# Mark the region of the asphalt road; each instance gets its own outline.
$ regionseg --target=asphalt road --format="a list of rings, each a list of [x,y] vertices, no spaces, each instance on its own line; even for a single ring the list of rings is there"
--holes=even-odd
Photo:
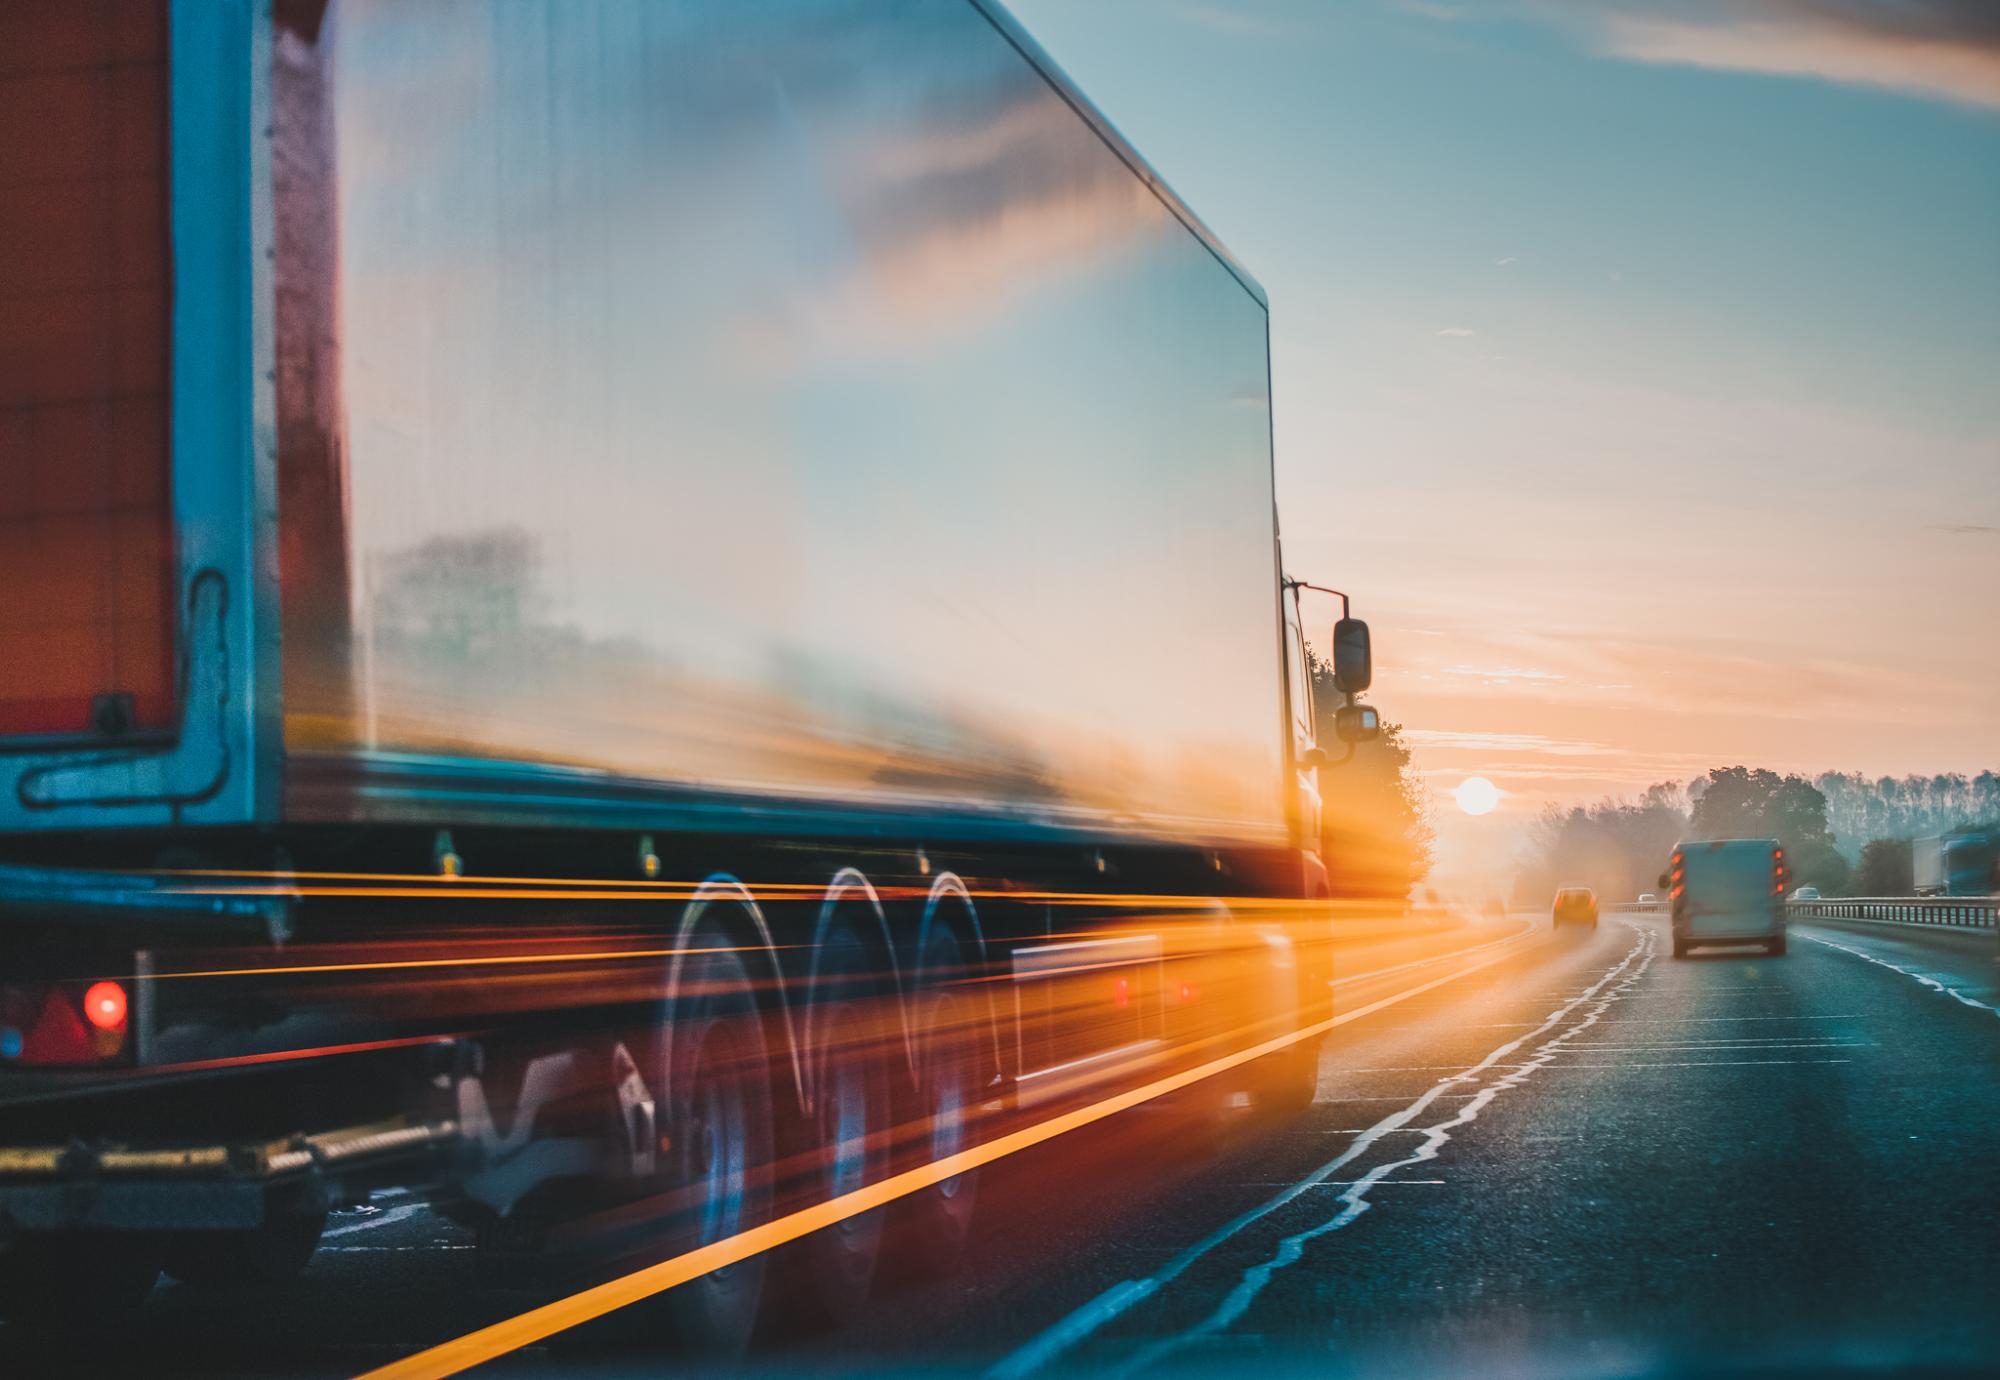
[[[988,1167],[974,1245],[964,1270],[942,1280],[897,1275],[860,1320],[838,1330],[770,1331],[750,1361],[753,1373],[967,1373],[1310,1372],[1318,1375],[2000,1373],[2000,986],[1991,936],[1866,924],[1796,923],[1787,958],[1719,952],[1672,960],[1662,917],[1608,915],[1594,933],[1512,922],[1368,951],[1341,988],[1345,1022],[1329,1042],[1315,1106],[1280,1126],[1240,1111],[1220,1137],[1174,1113],[1139,1110]],[[93,1374],[350,1375],[540,1303],[573,1286],[544,1273],[492,1279],[463,1235],[412,1201],[389,1197],[336,1219],[306,1278],[288,1289],[215,1293],[164,1285],[123,1337],[94,1339]],[[494,1375],[631,1375],[670,1365],[639,1310],[575,1331],[492,1364]],[[25,1356],[0,1337],[0,1373],[78,1359]]]

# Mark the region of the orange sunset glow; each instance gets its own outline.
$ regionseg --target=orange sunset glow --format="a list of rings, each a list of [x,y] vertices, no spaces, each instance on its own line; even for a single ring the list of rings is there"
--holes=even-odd
[[[2000,0],[0,0],[0,1377],[207,1377],[1093,1380],[2000,1376]]]

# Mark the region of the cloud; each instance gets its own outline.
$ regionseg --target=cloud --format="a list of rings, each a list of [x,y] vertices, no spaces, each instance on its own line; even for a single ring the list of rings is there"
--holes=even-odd
[[[1460,338],[1471,337],[1475,335],[1474,329],[1461,327],[1450,327],[1441,329],[1436,332],[1437,336]]]
[[[1535,669],[1511,667],[1489,668],[1460,664],[1442,668],[1442,674],[1480,679],[1493,683],[1506,683],[1516,681],[1562,681],[1568,678],[1560,673]]]
[[[1512,265],[1518,262],[1518,257],[1514,256],[1507,256],[1494,260],[1495,266],[1507,266]]]
[[[2000,536],[2000,526],[1973,524],[1931,524],[1931,529],[1962,536]]]
[[[1589,30],[1594,46],[1606,55],[1645,63],[1812,78],[1844,84],[1877,87],[1970,106],[2000,109],[2000,4],[1992,0],[1558,0],[1552,12]]]
[[[1467,751],[1481,753],[1533,753],[1563,757],[1586,756],[1621,756],[1621,750],[1597,742],[1558,739],[1532,733],[1476,732],[1409,728],[1400,729],[1400,736],[1410,742],[1432,750]]]

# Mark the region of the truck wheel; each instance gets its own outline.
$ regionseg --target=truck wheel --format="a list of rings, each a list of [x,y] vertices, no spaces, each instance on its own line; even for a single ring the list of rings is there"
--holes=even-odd
[[[23,1237],[0,1253],[0,1318],[23,1328],[66,1329],[117,1320],[139,1308],[160,1274],[160,1244],[158,1238],[140,1233],[69,1232]]]
[[[1313,1105],[1317,1094],[1323,1045],[1323,1036],[1301,1041],[1259,1061],[1256,1093],[1259,1107],[1277,1116],[1289,1117],[1301,1114]]]
[[[983,1042],[988,1033],[975,999],[947,985],[966,970],[963,951],[957,937],[940,924],[929,938],[920,959],[919,982],[923,984],[914,1003],[912,1024],[918,1044],[917,1099],[918,1133],[915,1162],[931,1163],[957,1153],[972,1145],[973,1118],[980,1100]],[[899,1201],[895,1237],[908,1245],[908,1263],[913,1273],[941,1274],[955,1269],[962,1255],[974,1213],[978,1175],[976,1169],[934,1184]]]
[[[737,1235],[769,1220],[772,1205],[773,1139],[768,1047],[747,971],[738,955],[720,948],[690,956],[683,978],[683,993],[670,1017],[670,1136],[680,1208],[668,1241],[674,1252],[685,1251]],[[720,1362],[740,1358],[748,1346],[763,1298],[768,1258],[762,1253],[683,1284],[664,1295],[664,1305],[681,1346],[706,1359]]]
[[[854,980],[846,993],[821,1001],[811,1015],[815,1136],[819,1163],[815,1197],[824,1202],[888,1177],[893,1114],[890,1060],[901,1042],[892,1020],[891,998],[878,997]],[[804,1239],[800,1252],[810,1292],[826,1320],[842,1324],[858,1314],[871,1291],[881,1251],[886,1213],[879,1208],[844,1219]],[[865,949],[851,933],[842,929],[827,936],[820,973],[860,975],[872,968]]]
[[[163,1260],[165,1272],[182,1283],[201,1286],[279,1283],[292,1279],[304,1269],[317,1248],[326,1220],[325,1210],[279,1216],[259,1229],[244,1231],[179,1232],[167,1240]]]
[[[1787,940],[1781,937],[1766,945],[1768,955],[1774,957],[1786,956],[1787,950]]]
[[[1672,956],[1676,959],[1681,959],[1687,956],[1690,946],[1686,940],[1676,936],[1672,941]]]

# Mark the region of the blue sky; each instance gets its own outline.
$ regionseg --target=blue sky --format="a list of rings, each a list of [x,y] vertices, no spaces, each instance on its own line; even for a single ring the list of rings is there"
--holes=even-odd
[[[1741,759],[1792,769],[1975,770],[2000,763],[2000,642],[1992,609],[2000,583],[2000,5],[1847,0],[1491,0],[1476,5],[1390,0],[1013,0],[1012,11],[1264,283],[1272,301],[1277,466],[1289,564],[1356,592],[1377,626],[1380,703],[1417,731],[1421,761],[1440,788],[1481,770],[1509,790],[1515,813],[1547,799],[1600,794]]]

